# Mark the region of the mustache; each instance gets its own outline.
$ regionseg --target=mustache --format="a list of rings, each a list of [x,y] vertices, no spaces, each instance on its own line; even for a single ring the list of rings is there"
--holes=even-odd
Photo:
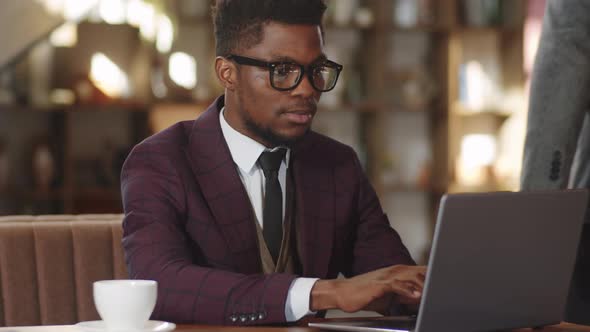
[[[317,111],[317,102],[313,99],[306,99],[304,100],[300,100],[292,105],[286,106],[281,107],[279,110],[281,113],[285,113],[290,112],[295,110],[298,111],[304,110],[307,111],[314,113]]]

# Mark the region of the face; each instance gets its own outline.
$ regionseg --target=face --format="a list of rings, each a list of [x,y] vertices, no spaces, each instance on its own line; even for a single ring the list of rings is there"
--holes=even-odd
[[[317,110],[317,106],[321,93],[314,89],[306,75],[295,89],[286,91],[278,91],[271,86],[268,69],[253,66],[239,65],[226,59],[220,61],[232,63],[227,65],[233,67],[233,80],[230,87],[226,84],[226,120],[235,129],[268,147],[273,147],[279,145],[290,145],[300,139],[308,132]],[[246,50],[235,51],[235,54],[269,62],[286,61],[293,62],[306,66],[323,62],[326,58],[323,52],[323,43],[319,26],[301,25],[290,25],[271,22],[263,26],[263,38],[260,43]]]

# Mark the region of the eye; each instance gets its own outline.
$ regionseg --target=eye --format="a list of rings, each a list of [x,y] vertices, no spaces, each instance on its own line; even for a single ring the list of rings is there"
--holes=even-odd
[[[327,68],[325,64],[321,64],[316,66],[313,68],[313,75],[320,75],[324,72],[328,70],[328,66]]]
[[[300,68],[296,65],[292,63],[283,63],[276,65],[274,69],[274,75],[278,78],[280,77],[285,78],[291,75],[299,72]]]

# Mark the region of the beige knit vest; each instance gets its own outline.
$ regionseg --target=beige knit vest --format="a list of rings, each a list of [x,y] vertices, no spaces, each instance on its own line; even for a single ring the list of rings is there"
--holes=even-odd
[[[283,226],[283,237],[277,264],[274,262],[266,244],[260,224],[255,221],[260,252],[260,256],[262,265],[262,270],[263,274],[278,273],[300,274],[300,271],[296,241],[298,237],[297,230],[295,223],[296,218],[295,199],[295,190],[293,182],[290,176],[290,172],[288,172],[287,181],[286,205],[285,218]]]

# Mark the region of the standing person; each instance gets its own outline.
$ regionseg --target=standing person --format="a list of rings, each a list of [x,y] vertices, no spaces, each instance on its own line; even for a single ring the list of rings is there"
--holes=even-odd
[[[590,2],[585,0],[549,0],[547,2],[541,38],[533,72],[521,184],[521,190],[557,189],[562,188],[590,188],[590,121],[589,117],[590,97]],[[566,321],[590,325],[590,225],[590,214],[587,213],[579,247],[577,260],[570,290],[566,312]]]

